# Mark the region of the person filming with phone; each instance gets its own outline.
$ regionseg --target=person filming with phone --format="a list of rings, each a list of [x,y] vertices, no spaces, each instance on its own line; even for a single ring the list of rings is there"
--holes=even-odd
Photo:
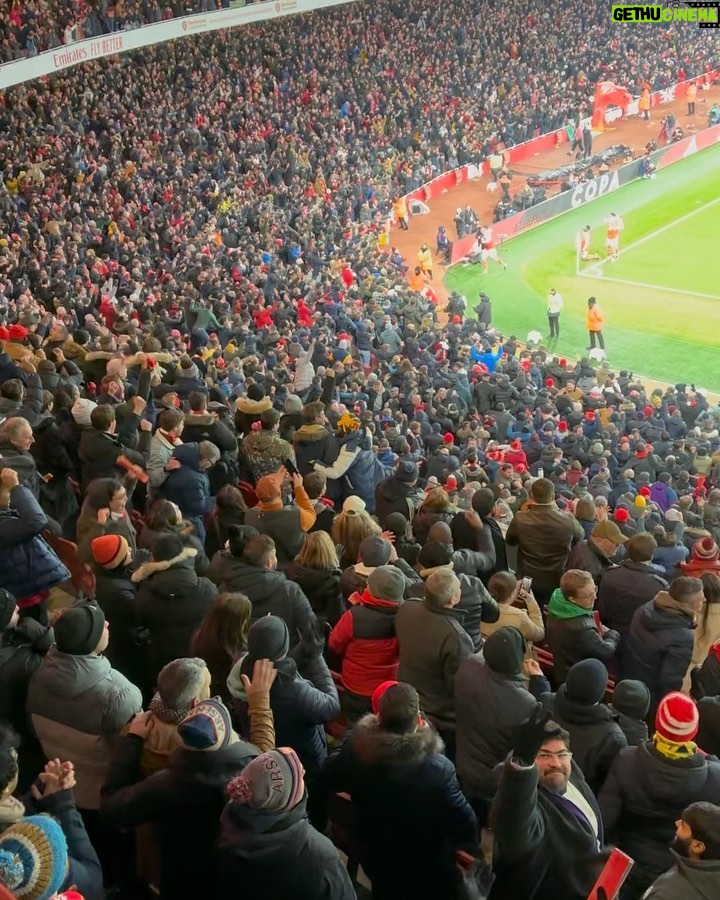
[[[309,498],[303,484],[302,477],[289,459],[285,460],[285,466],[272,475],[265,475],[258,480],[255,490],[258,498],[258,505],[245,514],[245,524],[256,528],[259,533],[270,536],[274,541],[277,554],[277,568],[283,570],[295,559],[303,544],[307,533],[315,523],[317,516],[313,503]],[[289,478],[292,484],[293,501],[286,506],[283,501],[283,484]]]

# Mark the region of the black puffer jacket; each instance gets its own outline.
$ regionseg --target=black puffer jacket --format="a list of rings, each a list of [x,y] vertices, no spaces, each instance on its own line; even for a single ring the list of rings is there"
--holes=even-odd
[[[675,834],[675,823],[688,805],[699,800],[720,804],[720,763],[717,758],[696,753],[687,759],[671,760],[661,755],[650,742],[622,750],[615,759],[599,797],[599,803],[608,839],[633,858],[632,883],[638,890],[638,896],[657,877],[673,864],[669,846]]]
[[[161,668],[168,662],[188,655],[192,637],[217,594],[217,587],[207,578],[197,576],[194,567],[196,551],[192,548],[186,548],[177,556],[170,560],[143,563],[132,575],[132,582],[138,586],[137,598],[141,621],[150,631],[150,647],[149,652],[152,677],[156,677]]]
[[[317,461],[331,467],[338,455],[339,450],[335,436],[322,425],[318,424],[305,424],[296,430],[291,438],[296,457],[297,468],[302,475],[308,474],[312,469],[310,461]]]
[[[400,513],[405,516],[407,520],[412,520],[423,499],[423,493],[415,486],[411,486],[396,477],[392,476],[378,484],[375,489],[375,512],[380,523],[383,528],[387,516],[395,512]]]
[[[637,609],[654,598],[659,591],[667,588],[667,583],[660,568],[649,563],[638,563],[628,559],[623,561],[619,566],[605,571],[599,585],[597,603],[597,608],[604,624],[624,635],[629,630],[633,616]]]
[[[555,721],[568,731],[574,760],[583,773],[588,784],[597,796],[605,780],[615,758],[620,751],[627,746],[627,741],[617,721],[617,715],[606,705],[602,703],[591,705],[577,702],[567,696],[566,685],[562,684],[556,694],[545,694],[540,699],[551,712]]]
[[[293,560],[285,570],[286,577],[299,586],[307,598],[316,616],[334,626],[345,610],[340,589],[340,580],[341,572],[339,568],[331,570],[311,568],[303,565]]]
[[[149,634],[148,630],[142,626],[136,586],[131,579],[132,572],[125,565],[111,571],[95,566],[96,586],[96,602],[103,611],[110,626],[110,642],[105,654],[112,666],[143,691],[144,697],[153,685],[148,683],[148,671],[146,653],[148,648]]]
[[[29,618],[21,618],[16,628],[7,628],[0,636],[0,719],[7,721],[22,735],[26,734],[26,701],[27,689],[30,678],[40,665],[44,656],[55,641],[52,628],[43,627],[39,622]]]
[[[226,550],[214,555],[208,575],[222,591],[238,591],[245,594],[250,600],[253,608],[252,619],[254,621],[268,614],[276,615],[283,619],[288,627],[291,643],[295,642],[297,634],[314,620],[314,614],[307,598],[297,584],[289,580],[280,572],[246,564]]]

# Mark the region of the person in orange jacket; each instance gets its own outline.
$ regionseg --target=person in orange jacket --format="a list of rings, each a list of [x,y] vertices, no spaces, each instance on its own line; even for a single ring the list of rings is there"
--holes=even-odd
[[[586,326],[589,333],[590,345],[587,349],[594,349],[597,342],[601,350],[605,350],[604,340],[602,332],[604,321],[602,312],[597,303],[596,298],[593,296],[587,300],[588,310],[586,320]]]
[[[695,116],[695,105],[697,94],[697,86],[695,82],[692,82],[688,87],[686,95],[688,110],[688,116]]]
[[[638,104],[638,110],[642,119],[649,123],[650,121],[650,114],[649,114],[651,103],[651,99],[650,90],[648,86],[644,84]]]

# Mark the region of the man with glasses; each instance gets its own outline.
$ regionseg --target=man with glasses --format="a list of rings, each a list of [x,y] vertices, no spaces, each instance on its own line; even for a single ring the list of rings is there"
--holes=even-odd
[[[578,766],[573,764],[568,735],[539,704],[528,720],[516,728],[513,737],[513,749],[504,763],[491,813],[495,841],[493,865],[497,878],[491,896],[495,900],[514,897],[567,900],[587,897],[604,863],[600,853],[603,842],[603,827],[599,807]]]

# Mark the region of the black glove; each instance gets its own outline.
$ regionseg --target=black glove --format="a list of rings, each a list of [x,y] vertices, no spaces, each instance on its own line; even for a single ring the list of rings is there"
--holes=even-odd
[[[690,695],[696,702],[704,698],[707,693],[703,684],[701,674],[701,668],[696,666],[690,671],[691,688]]]
[[[316,618],[301,631],[298,630],[299,642],[293,650],[291,654],[298,664],[312,660],[322,656],[325,646],[327,631],[327,623],[319,620]]]
[[[513,729],[512,740],[513,757],[520,763],[527,766],[534,765],[535,759],[542,746],[552,735],[546,730],[546,726],[551,717],[551,712],[545,708],[543,704],[538,701],[535,712],[525,722]]]

